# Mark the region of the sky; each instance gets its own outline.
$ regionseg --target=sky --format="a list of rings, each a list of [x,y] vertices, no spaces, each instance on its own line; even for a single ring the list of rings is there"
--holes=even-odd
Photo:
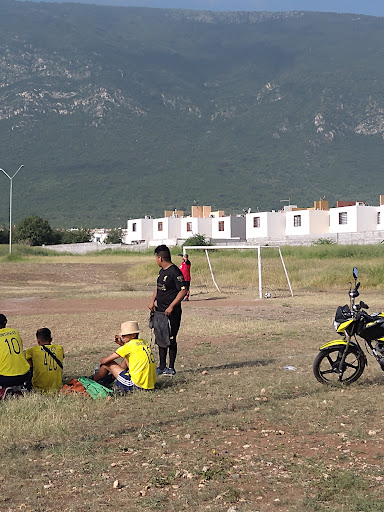
[[[377,16],[384,16],[384,0],[278,0],[76,0],[85,3],[91,3],[107,5],[119,5],[149,7],[194,9],[201,10],[232,11],[287,11],[300,10],[326,12],[335,12],[363,14]]]

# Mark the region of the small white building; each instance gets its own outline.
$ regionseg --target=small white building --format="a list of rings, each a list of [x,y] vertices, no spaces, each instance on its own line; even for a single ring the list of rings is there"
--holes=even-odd
[[[124,244],[135,244],[142,243],[146,242],[152,238],[153,230],[153,219],[149,218],[133,219],[127,221],[127,233],[124,239]]]
[[[285,231],[286,236],[307,235],[315,235],[328,234],[329,230],[329,210],[324,210],[306,209],[304,210],[294,210],[286,212],[285,217],[286,224]]]
[[[181,219],[177,217],[165,217],[161,218],[153,219],[153,225],[152,240],[162,242],[166,240],[168,241],[173,239],[177,239],[181,238]]]
[[[244,216],[235,217],[233,216],[226,216],[224,217],[211,218],[212,224],[212,239],[235,240],[245,240],[246,236],[246,221]]]
[[[108,236],[109,232],[109,230],[105,228],[100,228],[102,229],[94,229],[90,230],[91,238],[91,242],[95,242],[99,244],[104,244]]]
[[[186,217],[181,219],[181,239],[187,239],[192,236],[199,234],[203,235],[207,238],[212,238],[212,218]]]
[[[259,212],[246,214],[246,241],[258,238],[265,238],[269,237],[273,238],[285,236],[285,215],[282,211],[277,212],[274,211],[270,212]]]
[[[331,208],[330,212],[329,233],[355,233],[367,231],[374,231],[378,229],[378,210],[382,207],[372,206],[367,206],[362,203],[357,203],[356,205],[343,207]]]
[[[375,208],[377,209],[376,213],[376,229],[381,231],[384,230],[384,205],[381,205]]]

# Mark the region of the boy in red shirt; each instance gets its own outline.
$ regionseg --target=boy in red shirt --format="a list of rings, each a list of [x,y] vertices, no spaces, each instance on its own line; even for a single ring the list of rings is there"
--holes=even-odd
[[[188,290],[186,296],[184,300],[189,302],[190,289],[191,273],[190,275],[191,264],[190,260],[188,258],[188,254],[179,254],[178,256],[182,257],[182,262],[179,268],[183,274],[187,289]]]

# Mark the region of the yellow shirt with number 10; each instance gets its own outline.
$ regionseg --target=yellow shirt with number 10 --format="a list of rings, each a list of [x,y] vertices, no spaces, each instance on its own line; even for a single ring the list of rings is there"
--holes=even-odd
[[[22,341],[19,333],[17,330],[9,328],[2,328],[0,331],[0,375],[5,376],[15,376],[24,375],[28,372],[30,367],[24,356]]]

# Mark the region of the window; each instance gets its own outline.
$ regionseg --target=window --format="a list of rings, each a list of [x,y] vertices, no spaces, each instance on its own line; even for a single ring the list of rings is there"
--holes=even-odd
[[[187,232],[192,232],[192,222],[187,222]]]
[[[260,228],[260,217],[254,217],[253,220],[253,227],[256,228]]]
[[[136,232],[136,223],[132,223],[132,231],[135,232]]]
[[[158,222],[158,231],[163,231],[163,222]]]
[[[218,224],[218,231],[223,232],[224,230],[224,221],[219,221]]]
[[[377,215],[377,223],[378,225],[381,224],[381,212],[378,212]]]
[[[347,212],[340,212],[339,215],[339,225],[346,225],[348,223],[347,218]]]
[[[301,215],[294,215],[294,227],[301,227]]]

